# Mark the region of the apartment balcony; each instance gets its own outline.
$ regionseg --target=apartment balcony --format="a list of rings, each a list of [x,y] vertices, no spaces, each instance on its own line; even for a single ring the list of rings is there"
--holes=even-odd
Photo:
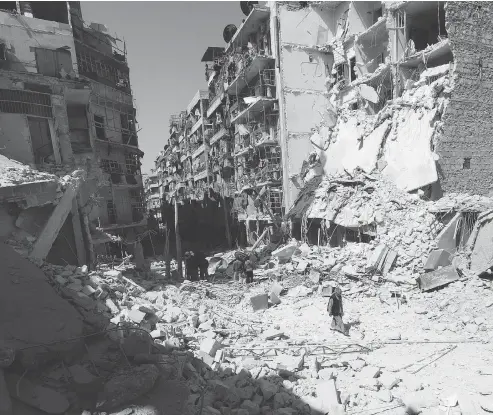
[[[247,106],[245,109],[241,110],[241,106],[238,113],[231,119],[231,123],[247,123],[251,119],[256,119],[261,112],[265,112],[271,110],[277,102],[277,98],[271,98],[260,96],[256,97],[250,97],[244,102]]]
[[[104,173],[104,178],[111,186],[116,187],[142,187],[142,176],[139,174],[129,174],[119,173],[113,172],[115,173]]]
[[[192,155],[192,159],[196,159],[198,157],[202,154],[204,153],[205,149],[205,144],[203,144],[198,147],[197,147],[195,151],[193,151]]]
[[[211,146],[223,138],[223,137],[228,136],[228,131],[223,127],[221,127],[219,131],[214,134],[210,140],[210,144]]]
[[[259,76],[259,73],[267,67],[274,64],[275,60],[272,56],[264,56],[257,54],[253,58],[246,68],[241,70],[239,74],[232,81],[228,87],[227,91],[229,95],[236,95],[243,91],[247,86],[252,84],[255,77]]]
[[[247,43],[250,36],[260,30],[260,26],[269,19],[270,13],[270,8],[263,6],[254,5],[253,9],[238,29],[228,45],[227,46],[225,52],[229,53],[234,49],[232,48],[242,46]]]
[[[193,125],[189,133],[190,136],[194,134],[199,128],[202,124],[203,120],[203,117],[200,117]]]

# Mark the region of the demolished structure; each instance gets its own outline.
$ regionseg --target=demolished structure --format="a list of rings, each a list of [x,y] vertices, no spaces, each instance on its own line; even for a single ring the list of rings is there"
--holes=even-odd
[[[34,3],[26,2],[3,2],[0,11],[0,139],[3,164],[10,170],[15,169],[19,174],[19,186],[28,181],[30,172],[34,169],[52,174],[53,186],[58,187],[57,199],[49,193],[43,194],[43,185],[33,189],[27,203],[15,198],[8,198],[2,207],[5,217],[11,216],[17,227],[15,238],[22,246],[27,241],[31,244],[29,256],[36,259],[50,258],[53,263],[81,265],[94,263],[98,255],[110,253],[108,243],[117,239],[128,244],[116,250],[119,256],[124,249],[132,252],[137,236],[145,225],[140,159],[143,154],[138,147],[134,106],[131,93],[125,53],[117,47],[118,40],[108,34],[104,25],[93,24],[89,26],[83,21],[79,2]],[[26,168],[10,167],[13,160],[26,164]],[[1,234],[6,235],[13,231],[7,226]]]

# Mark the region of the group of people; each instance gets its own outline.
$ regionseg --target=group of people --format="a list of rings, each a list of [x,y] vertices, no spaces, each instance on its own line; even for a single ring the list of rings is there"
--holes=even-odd
[[[200,252],[187,251],[184,255],[185,264],[186,270],[186,278],[191,281],[208,280],[208,271],[209,263],[204,253]]]

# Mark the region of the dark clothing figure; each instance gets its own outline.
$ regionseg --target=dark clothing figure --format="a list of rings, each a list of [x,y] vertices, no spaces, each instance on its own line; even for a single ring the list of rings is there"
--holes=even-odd
[[[187,251],[184,256],[186,271],[186,278],[191,281],[198,281],[198,265],[194,254],[190,251]]]
[[[247,259],[244,264],[245,268],[246,280],[246,284],[253,283],[253,264],[251,260],[249,259]]]
[[[329,312],[329,316],[332,316],[333,318],[331,326],[331,329],[339,332],[343,334],[347,335],[346,329],[342,319],[343,314],[342,295],[342,290],[338,287],[333,287],[332,292],[327,307],[327,311]]]
[[[233,262],[233,267],[234,279],[235,281],[239,281],[242,276],[244,272],[244,264],[241,260],[237,259]]]
[[[205,254],[201,252],[197,252],[193,255],[195,256],[197,266],[199,270],[201,280],[207,280],[208,278],[208,269],[209,263],[206,258]]]

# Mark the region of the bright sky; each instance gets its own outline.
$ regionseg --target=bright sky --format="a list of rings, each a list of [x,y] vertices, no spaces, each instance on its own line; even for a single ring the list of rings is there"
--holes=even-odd
[[[139,146],[145,154],[143,161],[143,172],[147,174],[154,165],[154,159],[163,148],[169,134],[169,116],[184,110],[198,89],[206,89],[205,66],[200,60],[208,46],[225,46],[222,34],[225,25],[232,23],[239,27],[244,16],[241,10],[239,1],[171,2],[125,1],[108,2],[104,1],[81,2],[83,18],[86,23],[95,22],[105,24],[110,34],[117,34],[120,39],[125,39],[127,49],[131,83],[137,110],[137,119],[140,128],[139,137]]]

